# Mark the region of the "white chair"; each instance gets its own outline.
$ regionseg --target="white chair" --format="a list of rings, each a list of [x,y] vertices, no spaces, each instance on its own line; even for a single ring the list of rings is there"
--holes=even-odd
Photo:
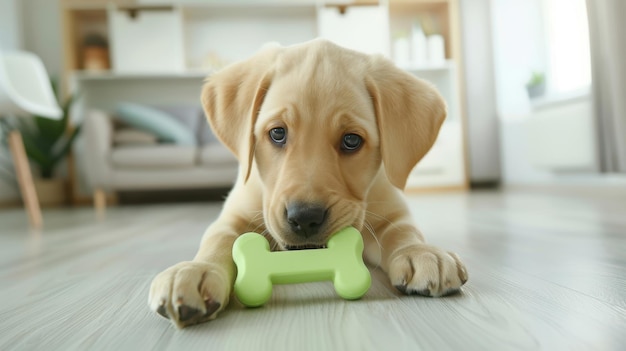
[[[15,51],[16,52],[0,52],[0,117],[11,115],[22,116],[33,114],[54,119],[60,119],[62,112],[57,103],[52,90],[49,79],[43,64],[39,58],[31,53]],[[43,223],[39,202],[36,194],[28,161],[23,144],[21,135],[18,130],[12,130],[9,135],[9,144],[23,201],[32,226],[39,229]]]

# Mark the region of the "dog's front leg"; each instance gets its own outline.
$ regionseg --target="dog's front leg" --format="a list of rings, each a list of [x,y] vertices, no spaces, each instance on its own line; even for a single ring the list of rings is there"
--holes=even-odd
[[[236,268],[232,259],[232,247],[235,239],[241,234],[263,224],[254,223],[260,220],[262,216],[256,216],[260,211],[254,205],[254,195],[241,200],[245,192],[235,186],[225,204],[220,217],[205,231],[199,250],[192,261],[181,262],[165,270],[155,277],[150,288],[149,301],[150,308],[162,316],[171,320],[173,324],[179,328],[213,319],[227,306],[236,274]]]
[[[179,328],[213,319],[228,303],[232,284],[235,274],[235,270],[230,251],[233,243],[237,236],[237,232],[226,224],[217,222],[208,228],[203,238],[201,246],[195,258],[191,261],[181,262],[163,271],[155,277],[150,288],[149,303],[151,309],[164,317],[168,318]]]
[[[406,295],[443,296],[458,291],[468,278],[465,266],[457,255],[425,243],[422,235],[413,223],[411,216],[403,200],[397,197],[376,204],[385,204],[372,206],[367,210],[370,214],[367,219],[373,235],[364,234],[365,248],[365,258],[371,263],[379,266],[388,274],[391,284]],[[395,203],[392,207],[389,203]]]

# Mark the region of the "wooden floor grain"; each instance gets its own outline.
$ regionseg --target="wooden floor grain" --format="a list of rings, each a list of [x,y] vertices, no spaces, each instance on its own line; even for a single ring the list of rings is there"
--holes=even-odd
[[[28,231],[26,216],[21,210],[2,210],[0,219],[0,350],[403,350],[626,350],[626,198],[618,195],[549,195],[516,191],[412,196],[409,200],[412,211],[430,242],[459,253],[468,266],[470,280],[461,294],[442,299],[399,296],[379,270],[373,269],[373,286],[361,301],[346,302],[337,297],[330,282],[276,287],[270,304],[258,309],[245,309],[235,302],[215,321],[178,331],[165,320],[150,312],[147,305],[148,288],[153,275],[172,264],[193,257],[204,228],[218,215],[219,204],[183,204],[110,208],[105,220],[97,221],[92,209],[44,210],[46,228],[40,233]]]

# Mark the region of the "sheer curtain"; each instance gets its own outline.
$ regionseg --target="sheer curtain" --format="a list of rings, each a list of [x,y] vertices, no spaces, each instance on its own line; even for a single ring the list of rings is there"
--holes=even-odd
[[[589,18],[590,41],[592,65],[593,89],[595,104],[595,109],[598,125],[600,155],[602,171],[626,173],[626,0],[587,0],[587,7]]]

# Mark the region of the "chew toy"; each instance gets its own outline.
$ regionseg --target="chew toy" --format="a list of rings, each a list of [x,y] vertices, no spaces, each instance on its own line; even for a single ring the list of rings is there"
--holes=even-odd
[[[360,233],[354,227],[348,227],[338,232],[329,239],[327,249],[317,249],[289,251],[270,252],[269,242],[263,236],[256,233],[247,233],[242,235],[235,241],[232,252],[234,261],[238,270],[237,276],[234,286],[234,291],[240,302],[247,306],[252,307],[261,306],[271,298],[273,284],[288,284],[319,281],[332,280],[336,291],[342,298],[350,300],[361,298],[371,286],[371,276],[362,259],[363,241]]]

